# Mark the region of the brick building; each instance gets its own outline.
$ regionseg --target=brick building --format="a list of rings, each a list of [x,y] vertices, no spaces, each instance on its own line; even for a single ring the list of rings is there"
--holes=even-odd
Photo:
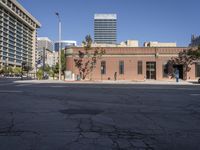
[[[176,57],[180,51],[188,48],[184,47],[161,47],[157,48],[149,47],[131,47],[133,48],[125,47],[109,47],[105,48],[106,54],[98,61],[95,69],[92,74],[88,75],[88,79],[97,80],[114,80],[116,75],[117,80],[143,81],[148,79],[157,80],[169,80],[172,78],[168,74],[168,68],[167,63],[172,57]],[[67,55],[66,66],[67,70],[70,71],[76,76],[78,75],[78,71],[74,63],[74,58],[78,56],[78,51],[83,51],[83,47],[74,47],[66,51]],[[200,76],[200,68],[199,64],[191,65],[191,70],[187,74],[187,80],[194,80]],[[173,67],[175,67],[179,69],[180,74],[180,78],[183,78],[183,65],[178,65]]]

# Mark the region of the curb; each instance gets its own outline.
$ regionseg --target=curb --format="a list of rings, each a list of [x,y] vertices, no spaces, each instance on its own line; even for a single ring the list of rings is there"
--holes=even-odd
[[[17,83],[25,83],[40,84],[45,83],[49,84],[53,83],[62,84],[105,84],[103,85],[108,84],[116,84],[121,85],[119,84],[128,85],[134,85],[132,84],[139,85],[200,85],[196,82],[190,82],[192,81],[188,82],[190,81],[178,82],[178,83],[174,81],[175,82],[171,81],[65,81],[61,80],[63,81],[53,80],[25,80],[23,81],[20,80],[16,81],[13,82]]]

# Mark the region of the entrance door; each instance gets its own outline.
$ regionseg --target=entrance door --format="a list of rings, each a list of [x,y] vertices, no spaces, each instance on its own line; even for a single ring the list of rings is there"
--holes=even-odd
[[[156,80],[156,62],[146,62],[146,78],[148,79],[152,79]]]
[[[182,79],[183,79],[183,65],[174,65],[174,67],[173,65],[174,69],[178,69],[179,71],[179,78]]]

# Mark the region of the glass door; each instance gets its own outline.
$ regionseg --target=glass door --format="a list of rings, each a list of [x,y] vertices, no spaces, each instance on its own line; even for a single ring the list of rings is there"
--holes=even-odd
[[[152,79],[156,80],[156,62],[146,62],[146,78],[148,79]]]

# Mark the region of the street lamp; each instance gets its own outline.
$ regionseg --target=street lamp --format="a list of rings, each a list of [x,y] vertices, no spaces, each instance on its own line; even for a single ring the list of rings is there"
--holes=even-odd
[[[58,12],[55,13],[58,18],[59,22],[59,80],[61,80],[61,67],[62,69],[61,64],[61,21],[60,16]]]

